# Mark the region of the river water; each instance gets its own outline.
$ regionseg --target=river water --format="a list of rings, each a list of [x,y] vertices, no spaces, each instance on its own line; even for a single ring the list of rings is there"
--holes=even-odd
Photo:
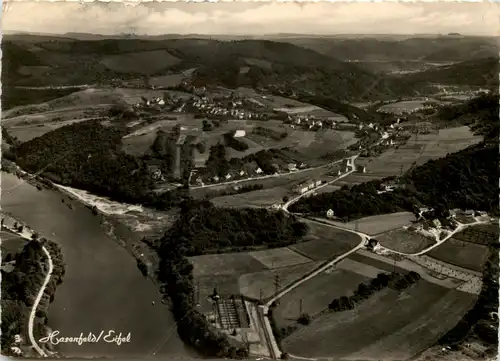
[[[89,332],[99,335],[103,330],[105,335],[111,330],[126,336],[130,332],[130,342],[119,345],[102,341],[78,345],[74,343],[59,343],[58,350],[67,357],[161,357],[171,359],[187,358],[191,359],[197,355],[181,342],[178,336],[174,320],[168,306],[162,304],[160,293],[152,281],[143,277],[131,255],[106,235],[101,224],[101,219],[84,206],[52,190],[40,190],[10,174],[2,172],[2,192],[1,205],[3,209],[24,222],[31,228],[43,236],[58,243],[62,249],[66,265],[65,281],[57,289],[54,302],[50,306],[48,314],[49,327],[60,332],[58,337],[78,337],[82,332],[85,338]],[[72,203],[72,210],[66,205]]]

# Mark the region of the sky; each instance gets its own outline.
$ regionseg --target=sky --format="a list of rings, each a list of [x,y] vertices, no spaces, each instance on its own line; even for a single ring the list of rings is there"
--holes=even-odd
[[[295,2],[255,2],[251,1],[225,2],[174,2],[170,1],[156,2],[84,2],[11,1],[5,6],[1,21],[3,30],[61,34],[69,32],[90,33],[108,35],[126,33],[142,35],[181,34],[216,34],[257,35],[283,33],[308,34],[444,34],[455,32],[465,35],[499,35],[499,3],[487,2],[420,2],[416,3],[390,2]]]

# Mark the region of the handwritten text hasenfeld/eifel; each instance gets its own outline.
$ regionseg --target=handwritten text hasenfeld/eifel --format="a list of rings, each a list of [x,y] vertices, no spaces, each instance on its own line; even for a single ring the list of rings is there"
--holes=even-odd
[[[106,334],[104,330],[103,330],[98,334],[90,332],[86,335],[82,333],[76,337],[59,337],[60,331],[54,329],[48,336],[44,337],[39,340],[40,343],[46,343],[48,342],[54,345],[62,343],[75,343],[81,346],[81,345],[89,343],[97,343],[102,341],[108,343],[113,343],[119,346],[124,343],[131,343],[131,333],[124,335],[121,332],[117,333],[113,330],[108,330]]]

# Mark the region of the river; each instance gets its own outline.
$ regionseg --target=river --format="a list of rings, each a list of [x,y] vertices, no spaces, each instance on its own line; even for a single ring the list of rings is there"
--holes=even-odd
[[[143,277],[131,255],[107,236],[102,227],[100,217],[93,215],[91,211],[77,201],[69,201],[67,197],[53,190],[40,190],[10,174],[2,172],[2,194],[1,205],[3,209],[22,221],[41,235],[60,244],[66,262],[66,271],[64,282],[57,289],[54,302],[50,306],[48,314],[49,327],[60,332],[59,337],[78,337],[82,333],[86,336],[90,332],[98,334],[103,330],[106,335],[110,329],[125,336],[130,332],[130,342],[119,345],[103,342],[83,344],[79,346],[75,343],[59,343],[58,350],[66,357],[161,357],[171,359],[187,358],[191,359],[197,355],[181,342],[178,336],[173,316],[167,306],[162,304],[159,291],[152,281]],[[72,203],[72,210],[66,205]]]

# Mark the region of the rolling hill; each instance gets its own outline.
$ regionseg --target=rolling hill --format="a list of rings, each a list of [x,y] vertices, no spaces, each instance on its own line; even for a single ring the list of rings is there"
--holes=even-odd
[[[89,41],[81,41],[69,39],[59,40],[41,38],[41,42],[24,41],[17,37],[14,42],[6,36],[2,45],[5,66],[5,70],[2,74],[2,81],[5,86],[32,86],[91,84],[102,84],[117,80],[135,79],[146,76],[158,76],[193,68],[197,68],[193,75],[193,84],[219,84],[231,87],[246,85],[251,86],[266,86],[271,84],[281,87],[288,87],[318,92],[339,100],[351,98],[383,97],[402,93],[401,81],[393,84],[383,79],[375,79],[373,74],[357,66],[292,44],[261,40],[221,41],[206,39],[172,39],[153,41],[138,39],[112,39]],[[408,87],[406,91],[413,91]]]

